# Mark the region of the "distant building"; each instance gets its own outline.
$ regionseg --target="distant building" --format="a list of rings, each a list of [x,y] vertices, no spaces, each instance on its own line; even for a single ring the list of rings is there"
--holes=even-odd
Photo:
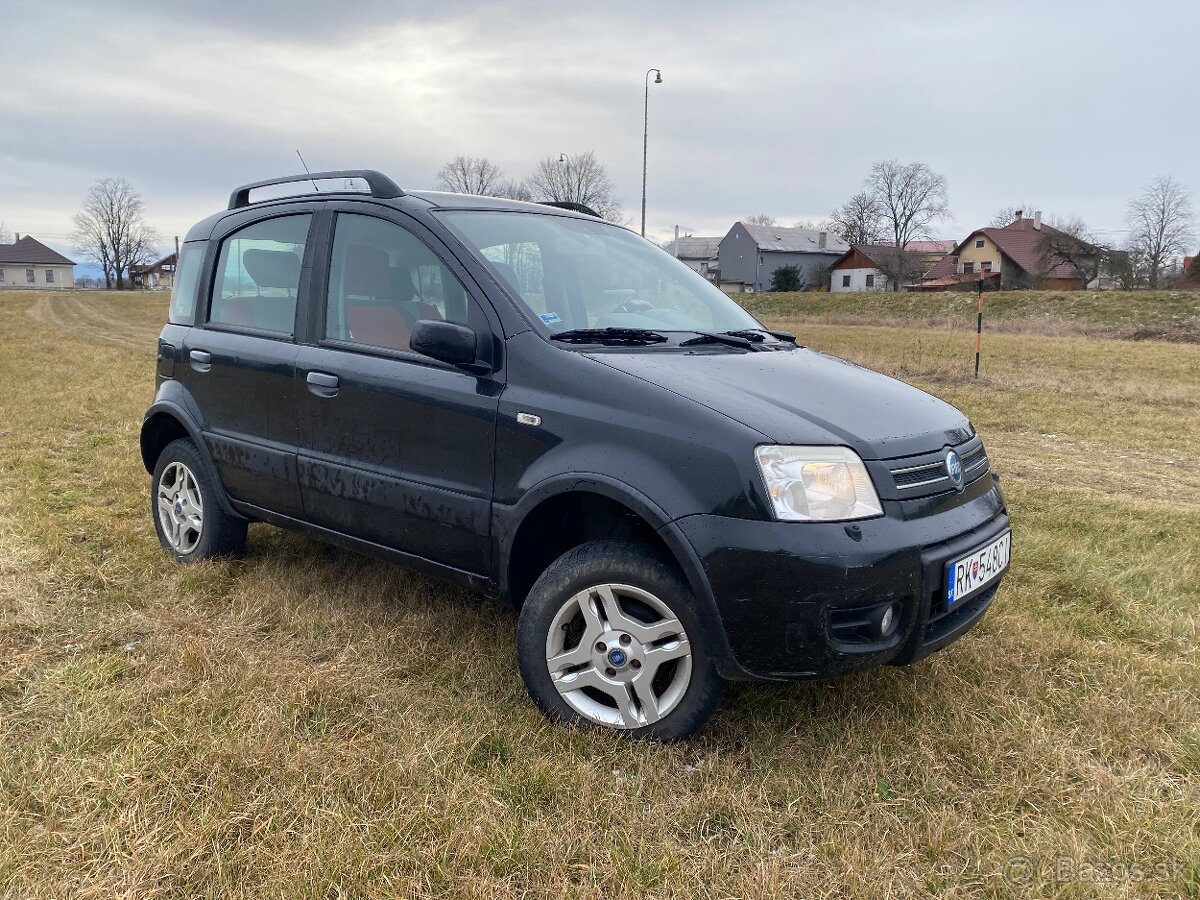
[[[1200,289],[1200,253],[1195,256],[1183,257],[1181,271],[1175,286],[1186,289]]]
[[[849,245],[833,233],[811,229],[751,225],[738,221],[719,243],[718,262],[722,289],[729,293],[769,291],[775,269],[786,266],[798,266],[803,273],[806,285],[824,280],[827,268],[849,249]]]
[[[1081,290],[1085,288],[1085,275],[1072,263],[1057,256],[1046,247],[1055,238],[1070,239],[1062,232],[1042,222],[1040,212],[1027,219],[1019,211],[1015,220],[1003,228],[983,228],[973,232],[927,272],[920,286],[921,290],[944,290],[982,280],[988,288],[1018,289],[1036,286],[1053,290]]]
[[[719,245],[722,239],[720,236],[713,237],[685,236],[667,243],[663,248],[694,270],[706,277],[710,275],[710,268],[715,271],[717,267],[716,261]]]
[[[905,289],[913,282],[917,282],[930,265],[930,253],[911,250],[914,242],[900,252],[891,244],[854,244],[829,267],[829,290],[835,293],[845,293],[854,290],[893,290],[892,278],[899,274],[901,278],[900,290]],[[941,241],[918,241],[922,244],[941,244]],[[954,241],[946,241],[950,247],[954,247]]]
[[[74,267],[75,263],[30,236],[21,237],[18,232],[14,244],[0,244],[0,289],[38,289],[42,290],[71,289],[74,285]]]
[[[171,290],[173,286],[173,282],[177,260],[177,255],[173,252],[151,264],[130,266],[128,270],[131,283],[134,288]]]
[[[919,261],[919,271],[923,273],[955,249],[957,241],[951,240],[916,240],[906,243],[906,252],[915,255]],[[894,246],[893,242],[877,242],[878,245],[887,246]]]

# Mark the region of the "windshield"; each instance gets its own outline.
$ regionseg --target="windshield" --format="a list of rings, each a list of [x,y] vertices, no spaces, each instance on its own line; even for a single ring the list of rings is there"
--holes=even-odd
[[[545,334],[592,328],[648,329],[655,331],[731,331],[761,329],[761,324],[705,278],[649,242],[620,227],[596,220],[518,212],[447,210],[444,219],[466,245],[476,250],[526,307]]]

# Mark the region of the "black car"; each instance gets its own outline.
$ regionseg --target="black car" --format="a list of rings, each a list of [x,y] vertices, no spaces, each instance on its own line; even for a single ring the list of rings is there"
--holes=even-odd
[[[1005,504],[980,439],[963,413],[913,387],[797,344],[791,335],[770,330],[698,274],[643,239],[582,211],[482,197],[402,190],[379,172],[353,171],[290,177],[238,188],[226,210],[195,225],[182,244],[169,318],[158,345],[157,393],[141,431],[141,454],[152,481],[152,514],[161,544],[182,563],[242,551],[251,520],[289,527],[344,547],[402,562],[513,603],[520,611],[516,648],[521,672],[534,702],[555,719],[613,727],[660,739],[685,737],[707,722],[728,679],[795,679],[918,660],[956,640],[984,616],[1008,565],[1011,539]]]

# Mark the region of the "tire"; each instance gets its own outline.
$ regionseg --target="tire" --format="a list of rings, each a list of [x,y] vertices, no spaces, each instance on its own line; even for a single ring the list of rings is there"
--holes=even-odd
[[[553,562],[536,581],[521,611],[518,626],[518,660],[522,677],[532,699],[552,720],[584,726],[622,730],[633,737],[664,741],[684,739],[704,727],[719,703],[726,685],[717,672],[708,649],[711,645],[688,586],[678,569],[645,545],[619,540],[598,540],[575,547]]]
[[[219,557],[239,555],[244,551],[248,523],[225,512],[218,499],[221,488],[216,473],[191,440],[180,438],[168,444],[158,457],[152,479],[150,497],[152,521],[162,547],[179,562],[186,564]]]

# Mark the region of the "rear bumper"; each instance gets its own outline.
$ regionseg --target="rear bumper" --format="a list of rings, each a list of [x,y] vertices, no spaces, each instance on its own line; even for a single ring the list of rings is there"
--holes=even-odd
[[[901,665],[915,662],[955,641],[981,619],[996,595],[1000,581],[948,609],[944,594],[945,564],[994,539],[1010,527],[1001,493],[989,474],[954,506],[931,514],[902,503],[886,503],[885,517],[848,524],[778,523],[702,515],[685,517],[675,523],[695,550],[708,582],[736,663],[725,675],[769,679],[817,677],[886,664]],[[899,604],[900,624],[889,638],[878,639],[847,630],[846,622],[856,622],[891,603]]]

